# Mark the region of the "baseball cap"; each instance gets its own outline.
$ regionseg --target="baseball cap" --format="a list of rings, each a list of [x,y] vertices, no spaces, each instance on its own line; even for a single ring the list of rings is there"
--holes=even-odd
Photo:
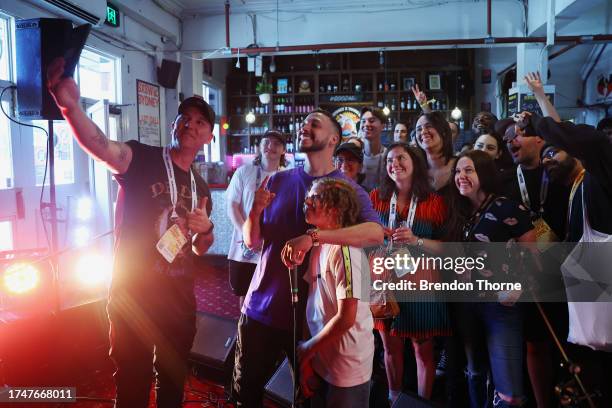
[[[183,100],[179,106],[178,110],[178,114],[183,114],[187,108],[193,107],[199,110],[213,128],[215,121],[215,113],[211,106],[200,96],[193,96]]]
[[[286,145],[287,141],[286,138],[283,133],[280,132],[276,130],[267,130],[262,137],[263,138],[274,138],[281,142],[282,144]]]
[[[336,149],[333,156],[337,156],[340,152],[345,151],[351,154],[361,163],[363,163],[363,158],[364,158],[362,150],[355,144],[350,142],[347,142],[340,144]]]

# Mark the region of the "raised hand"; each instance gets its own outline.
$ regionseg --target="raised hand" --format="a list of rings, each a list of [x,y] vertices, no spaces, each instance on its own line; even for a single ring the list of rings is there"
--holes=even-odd
[[[265,208],[271,203],[274,198],[276,194],[271,192],[266,188],[270,176],[266,176],[266,177],[258,188],[255,192],[253,205],[251,211],[258,215],[262,213]]]
[[[417,83],[415,85],[411,87],[411,89],[419,105],[422,105],[427,103],[427,99],[426,94],[422,91],[420,89]]]
[[[539,72],[532,72],[525,75],[524,79],[530,90],[536,95],[544,95],[544,89]]]
[[[63,111],[71,111],[75,109],[80,109],[80,94],[78,86],[72,77],[62,78],[65,64],[64,58],[60,57],[53,60],[49,65],[47,72],[47,86],[57,105]]]
[[[186,214],[187,221],[187,225],[189,229],[193,234],[200,233],[207,233],[212,226],[212,222],[211,222],[207,213],[206,206],[208,201],[208,197],[203,197],[200,201],[199,206],[192,211]]]

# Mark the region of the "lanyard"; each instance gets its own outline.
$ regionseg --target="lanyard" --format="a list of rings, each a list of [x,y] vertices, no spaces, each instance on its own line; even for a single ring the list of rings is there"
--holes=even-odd
[[[571,216],[573,200],[577,190],[583,181],[585,174],[585,169],[582,169],[582,170],[576,178],[573,183],[570,194],[569,199],[567,215],[568,219],[567,223],[568,229],[568,235],[569,233],[569,228]],[[582,204],[584,207],[584,202]]]
[[[490,194],[483,202],[478,209],[466,222],[463,227],[463,237],[464,242],[469,242],[470,236],[472,232],[480,223],[485,212],[489,208],[495,197],[493,194]]]
[[[170,193],[171,202],[173,207],[172,212],[171,219],[175,220],[178,218],[178,214],[176,212],[176,206],[178,199],[178,195],[173,166],[172,161],[170,155],[170,147],[166,145],[163,149],[163,157],[165,165],[168,178]],[[197,192],[195,180],[192,170],[189,170],[191,181],[191,212],[197,207]]]
[[[389,214],[388,227],[393,230],[397,216],[397,194],[398,193],[394,192],[390,202],[390,210]],[[412,229],[413,224],[416,212],[417,202],[418,202],[417,198],[413,194],[411,198],[408,216],[407,221],[407,227]]]
[[[517,175],[519,186],[520,191],[523,203],[525,205],[533,212],[534,212],[532,208],[524,176],[520,164],[517,167]],[[546,200],[547,196],[549,180],[545,170],[543,170],[541,182],[540,187],[540,206],[539,211],[537,215],[541,217],[544,212],[544,204]]]

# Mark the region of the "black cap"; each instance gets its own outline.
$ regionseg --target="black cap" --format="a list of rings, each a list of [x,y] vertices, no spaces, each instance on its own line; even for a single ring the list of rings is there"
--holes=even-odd
[[[188,98],[181,102],[178,109],[178,114],[183,114],[186,109],[190,107],[193,107],[199,110],[212,127],[214,127],[215,119],[215,113],[211,106],[200,96],[193,96]]]
[[[275,138],[279,141],[285,145],[286,145],[287,141],[287,139],[284,134],[276,130],[267,130],[262,137],[263,138]]]
[[[360,162],[358,163],[363,163],[364,156],[362,150],[355,144],[351,142],[347,142],[339,145],[336,149],[333,156],[337,156],[340,152],[345,151],[353,155]]]

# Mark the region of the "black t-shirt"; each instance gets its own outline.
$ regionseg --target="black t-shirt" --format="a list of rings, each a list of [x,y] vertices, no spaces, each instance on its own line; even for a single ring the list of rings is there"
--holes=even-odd
[[[121,288],[137,288],[146,291],[148,284],[156,281],[157,276],[175,277],[192,282],[194,265],[190,242],[186,243],[171,265],[166,261],[156,249],[156,245],[161,237],[172,224],[170,218],[172,211],[168,178],[162,154],[163,148],[145,145],[136,141],[128,141],[133,154],[129,168],[124,174],[114,175],[120,186],[117,206],[118,210],[117,223],[118,229],[115,265],[113,279],[113,290]],[[191,211],[191,191],[190,174],[173,163],[178,195],[178,199],[176,211],[179,218],[177,222],[186,224],[186,213]],[[208,197],[207,212],[211,215],[212,203],[207,183],[194,171],[198,197]]]
[[[467,248],[469,253],[474,257],[485,257],[485,268],[472,273],[472,280],[485,278],[491,281],[507,282],[511,281],[504,275],[511,275],[520,279],[518,266],[519,258],[516,247],[507,243],[516,242],[518,238],[534,228],[529,211],[522,205],[505,197],[496,197],[489,205],[473,227],[467,241],[471,242]],[[506,243],[506,245],[490,245],[495,242]]]
[[[570,224],[568,230],[568,241],[577,242],[582,236],[582,190],[584,187],[584,201],[586,205],[589,223],[592,229],[612,236],[612,140],[605,133],[587,125],[576,125],[570,122],[555,123],[553,119],[546,117],[541,120],[538,126],[538,131],[546,141],[564,150],[581,161],[586,170],[584,180],[573,199]]]
[[[561,241],[565,237],[567,216],[567,204],[569,197],[570,187],[549,180],[548,191],[544,205],[544,211],[543,218]],[[522,169],[526,184],[530,202],[530,209],[533,213],[537,213],[540,208],[540,189],[543,171],[543,166],[535,169]],[[517,176],[514,168],[513,178],[509,173],[502,181],[501,194],[519,203],[523,203]]]

